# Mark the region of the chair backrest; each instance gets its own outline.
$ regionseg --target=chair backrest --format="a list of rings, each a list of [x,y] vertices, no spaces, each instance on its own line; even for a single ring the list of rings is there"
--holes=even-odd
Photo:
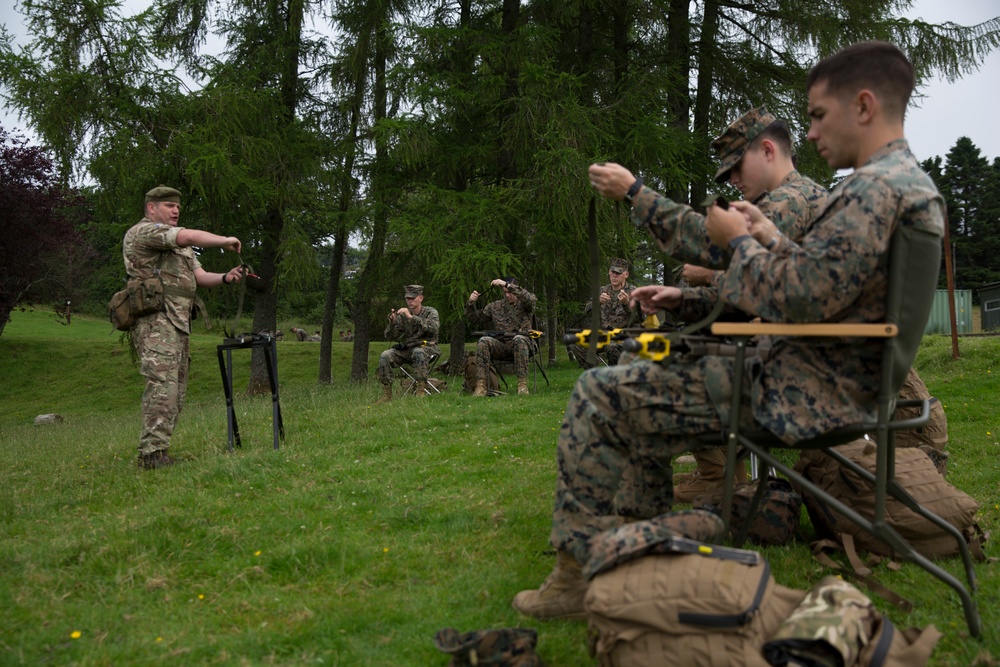
[[[891,351],[890,358],[882,361],[890,364],[888,369],[891,395],[895,396],[904,381],[918,350],[934,300],[942,252],[940,235],[900,225],[893,234],[890,251],[888,289],[885,320],[898,325],[900,333],[893,339],[888,339],[887,351]]]

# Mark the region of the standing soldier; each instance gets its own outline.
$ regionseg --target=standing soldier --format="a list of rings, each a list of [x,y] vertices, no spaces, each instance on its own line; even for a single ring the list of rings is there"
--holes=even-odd
[[[417,396],[423,396],[429,393],[427,382],[430,360],[434,356],[440,354],[437,342],[440,324],[438,312],[433,307],[423,306],[423,287],[419,285],[406,285],[404,295],[408,307],[390,311],[384,335],[386,339],[400,342],[381,353],[377,375],[383,386],[383,394],[378,403],[389,402],[392,398],[393,369],[404,363],[409,363],[413,366],[416,385],[413,392]]]
[[[518,379],[518,394],[525,395],[529,393],[527,385],[527,373],[530,356],[536,351],[535,345],[527,333],[532,329],[532,319],[537,297],[519,285],[514,277],[494,279],[490,285],[502,287],[504,291],[504,298],[492,302],[480,311],[474,306],[480,295],[478,291],[472,292],[466,305],[465,316],[475,326],[484,326],[492,320],[493,327],[504,336],[482,336],[477,343],[477,381],[473,396],[486,396],[486,379],[493,358],[513,360],[515,373]]]
[[[181,193],[173,188],[158,186],[145,194],[145,217],[126,232],[123,243],[124,262],[130,281],[160,277],[163,289],[162,310],[138,318],[129,333],[140,364],[140,372],[147,379],[142,401],[142,431],[140,439],[138,465],[145,469],[165,467],[174,463],[167,451],[181,408],[188,380],[190,323],[196,300],[196,287],[211,287],[240,281],[244,274],[239,265],[226,273],[212,273],[204,271],[192,247],[222,248],[238,253],[242,245],[237,237],[223,237],[204,231],[178,227]]]
[[[601,329],[608,330],[627,326],[630,318],[628,304],[634,285],[627,282],[629,277],[628,262],[621,258],[615,258],[610,262],[609,271],[610,284],[600,287]],[[570,359],[575,360],[581,368],[589,368],[587,361],[587,350],[579,344],[571,344],[566,347]],[[617,365],[622,349],[621,343],[613,342],[605,346],[602,351],[605,355],[609,365]],[[592,311],[592,301],[588,301],[584,309],[585,314]]]

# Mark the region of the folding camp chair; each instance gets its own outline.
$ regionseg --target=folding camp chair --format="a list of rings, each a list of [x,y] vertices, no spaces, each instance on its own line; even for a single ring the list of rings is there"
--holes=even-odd
[[[713,334],[733,337],[737,346],[730,425],[723,436],[727,449],[723,519],[728,530],[734,489],[733,474],[736,465],[744,462],[736,456],[748,452],[779,471],[849,520],[886,543],[900,556],[913,562],[952,588],[960,596],[969,630],[973,636],[980,636],[980,618],[972,594],[976,589],[976,578],[969,549],[960,531],[913,500],[895,481],[895,431],[918,427],[928,422],[929,400],[897,401],[898,392],[915,357],[932,304],[940,263],[941,241],[939,236],[902,226],[895,231],[891,243],[885,324],[786,324],[717,322],[711,326]],[[741,432],[739,424],[745,354],[748,341],[756,335],[873,337],[884,340],[876,420],[847,426],[809,440],[787,444],[768,431]],[[771,449],[819,449],[876,486],[874,517],[869,520],[813,484],[772,454]],[[885,521],[885,502],[889,494],[954,537],[965,565],[968,587],[917,551]],[[877,434],[877,462],[874,474],[866,471],[830,448],[867,434]],[[891,419],[896,406],[922,406],[922,417],[899,421]],[[760,483],[749,510],[750,516],[756,511],[766,486]],[[745,527],[735,542],[738,547],[745,538]]]
[[[406,364],[398,366],[401,373],[400,381],[403,387],[402,395],[414,394],[418,383],[415,378],[406,368]],[[428,366],[428,379],[436,365],[440,357],[440,353],[433,353],[429,355]],[[420,390],[428,395],[441,394],[440,390],[428,381],[425,387]],[[409,380],[409,385],[405,385],[407,380]]]

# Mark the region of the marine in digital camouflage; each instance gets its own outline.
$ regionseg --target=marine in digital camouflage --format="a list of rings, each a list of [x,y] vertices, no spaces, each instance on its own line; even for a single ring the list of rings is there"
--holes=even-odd
[[[477,309],[474,302],[467,302],[465,309],[465,317],[474,327],[511,333],[516,332],[527,332],[532,329],[534,309],[537,302],[537,296],[508,279],[506,291],[514,295],[515,299],[513,304],[503,297],[488,304],[481,310]],[[492,358],[512,360],[516,377],[522,379],[527,377],[530,357],[537,349],[533,340],[525,335],[514,335],[511,339],[503,340],[489,336],[482,336],[477,343],[477,379],[485,383]]]
[[[763,647],[763,654],[772,665],[805,664],[821,667],[838,667],[857,664],[862,651],[874,635],[877,615],[874,605],[862,592],[848,582],[833,576],[826,576],[815,586]]]
[[[530,628],[508,628],[474,631],[460,634],[455,628],[444,628],[436,633],[434,643],[439,650],[452,656],[449,667],[544,667],[544,663],[535,651],[537,640],[537,632]]]
[[[622,288],[615,290],[610,283],[599,288],[602,294],[608,294],[611,298],[606,302],[601,302],[601,328],[605,330],[627,327],[631,317],[627,299],[623,304],[618,295],[623,292],[628,296],[636,288],[633,284],[626,282]],[[567,352],[571,360],[575,361],[582,367],[587,368],[587,349],[577,344],[567,345]],[[609,365],[617,364],[622,351],[622,345],[617,342],[611,342],[602,349]],[[592,309],[592,302],[588,301],[584,308],[584,313],[590,313]]]
[[[720,298],[738,309],[772,322],[880,322],[884,318],[890,237],[899,224],[942,235],[945,206],[932,181],[919,167],[904,138],[885,145],[835,188],[823,213],[799,243],[785,241],[772,253],[748,235],[736,240],[720,285]],[[729,421],[733,358],[708,356],[664,366],[640,359],[626,366],[593,369],[582,373],[569,399],[558,442],[558,474],[551,538],[554,547],[571,552],[581,564],[588,560],[588,541],[593,535],[621,524],[614,502],[624,469],[652,462],[668,473],[672,456],[699,447],[693,435],[718,430]],[[746,361],[743,427],[762,426],[789,443],[816,436],[841,426],[875,418],[871,413],[879,382],[881,343],[865,339],[801,339],[777,337],[770,341],[769,352]],[[701,215],[643,186],[633,198],[632,221],[651,232],[663,250],[683,261],[700,264],[712,254]],[[662,502],[673,493],[664,489]]]
[[[393,369],[404,363],[410,363],[414,370],[414,379],[418,382],[427,381],[431,357],[439,355],[438,338],[440,326],[440,319],[437,309],[421,304],[419,312],[408,317],[404,315],[397,315],[394,320],[389,321],[384,332],[384,337],[388,340],[398,341],[397,345],[390,348],[381,353],[376,374],[382,385],[391,385],[393,380]],[[406,297],[422,295],[422,287],[418,292],[409,290],[421,286],[407,286]]]

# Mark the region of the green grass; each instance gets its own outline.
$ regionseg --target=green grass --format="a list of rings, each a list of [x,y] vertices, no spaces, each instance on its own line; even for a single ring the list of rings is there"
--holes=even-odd
[[[318,344],[279,342],[281,402],[287,437],[278,452],[271,448],[270,397],[235,397],[244,447],[227,454],[225,412],[215,348],[219,337],[198,332],[192,339],[193,368],[187,402],[170,452],[183,462],[168,470],[140,472],[135,465],[142,379],[106,323],[77,316],[68,328],[43,311],[16,313],[0,340],[0,649],[0,664],[444,665],[448,659],[434,648],[431,638],[440,627],[471,629],[525,625],[539,629],[539,654],[551,665],[594,665],[587,653],[585,624],[570,622],[539,623],[516,614],[509,604],[517,590],[538,585],[554,562],[547,543],[555,474],[555,439],[569,392],[579,372],[564,360],[549,373],[553,384],[528,397],[471,398],[453,386],[441,396],[374,405],[380,387],[347,384],[351,344],[334,343],[334,384],[316,384]],[[1000,520],[998,501],[1000,418],[993,404],[1000,339],[962,340],[963,359],[953,362],[947,340],[927,339],[917,362],[924,380],[947,408],[951,438],[950,481],[980,500],[982,528],[995,531]],[[873,598],[899,626],[936,624],[944,633],[931,665],[991,664],[988,655],[1000,656],[998,628],[1000,581],[992,564],[977,565],[985,638],[969,639],[956,595],[914,565],[876,569],[877,578],[917,604],[909,616]],[[780,583],[805,589],[826,573],[802,543],[765,550]],[[53,411],[66,417],[62,424],[33,427],[34,416]],[[245,386],[248,352],[236,351],[237,389]],[[959,563],[947,561],[947,569],[961,577]],[[383,345],[372,345],[371,370]]]

